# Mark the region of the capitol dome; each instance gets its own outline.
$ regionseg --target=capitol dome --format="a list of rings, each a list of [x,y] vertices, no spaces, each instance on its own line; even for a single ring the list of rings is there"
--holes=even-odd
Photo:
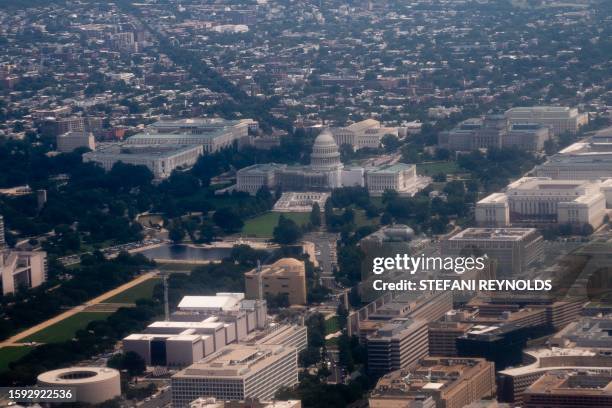
[[[336,169],[340,169],[343,167],[340,159],[340,155],[338,147],[331,132],[327,129],[325,129],[316,137],[311,154],[311,167],[314,169],[325,170]]]
[[[337,150],[337,145],[334,138],[332,133],[327,129],[325,129],[319,134],[315,140],[314,144],[313,149],[323,147],[328,147],[332,145],[336,147]]]

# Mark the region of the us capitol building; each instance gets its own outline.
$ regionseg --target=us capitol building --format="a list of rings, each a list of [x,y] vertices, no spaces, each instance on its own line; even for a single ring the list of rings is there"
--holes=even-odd
[[[272,190],[279,187],[284,191],[323,191],[341,187],[356,186],[366,186],[372,195],[381,195],[386,190],[394,190],[402,194],[411,196],[428,185],[430,178],[417,176],[415,165],[399,163],[374,167],[357,167],[345,168],[341,160],[338,146],[331,131],[326,129],[316,137],[312,150],[310,166],[292,166],[273,163],[257,164],[241,169],[237,173],[237,181],[236,190],[255,194],[261,188],[265,186]]]

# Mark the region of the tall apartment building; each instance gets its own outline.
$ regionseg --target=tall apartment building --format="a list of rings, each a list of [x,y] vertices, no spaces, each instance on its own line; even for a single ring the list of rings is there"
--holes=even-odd
[[[265,299],[265,295],[286,295],[291,305],[305,305],[307,301],[306,276],[305,266],[304,262],[293,258],[282,258],[271,265],[253,269],[244,274],[245,280],[245,287],[246,297],[250,299]]]
[[[27,289],[34,288],[40,285],[46,281],[47,276],[46,253],[43,251],[21,251],[5,249],[0,249],[0,269],[2,292],[3,295],[11,294],[22,288]]]
[[[588,113],[581,113],[575,108],[548,106],[537,106],[535,107],[519,107],[510,109],[504,114],[511,124],[535,123],[551,127],[554,135],[557,136],[564,133],[569,133],[574,134],[578,132],[580,128],[588,123]]]
[[[507,277],[519,275],[536,262],[543,258],[543,239],[540,233],[534,228],[468,228],[449,238],[444,239],[441,243],[441,252],[444,257],[477,256],[487,255],[497,261],[497,277]]]
[[[428,335],[427,322],[424,320],[414,320],[407,318],[398,318],[386,323],[372,334],[367,336],[368,370],[374,374],[384,374],[396,370],[412,366],[428,354]]]
[[[56,136],[57,151],[65,153],[69,153],[79,148],[86,148],[93,151],[96,147],[94,135],[89,132],[76,132],[73,131]]]
[[[296,348],[272,345],[259,345],[255,346],[241,345],[231,345],[174,374],[171,379],[172,389],[172,405],[177,408],[188,407],[190,402],[202,396],[208,396],[228,400],[243,400],[251,398],[271,399],[280,387],[290,387],[298,383],[298,372],[297,353]]]
[[[595,181],[577,180],[556,180],[540,177],[524,177],[514,182],[509,184],[505,193],[495,193],[479,201],[476,207],[476,222],[482,226],[535,225],[557,223],[578,226],[588,224],[595,228],[599,227],[603,222],[606,210],[606,198],[610,197],[608,184]]]
[[[187,169],[194,165],[203,153],[203,147],[200,145],[189,146],[167,145],[146,145],[114,144],[106,146],[95,151],[85,153],[83,156],[83,162],[92,162],[100,166],[107,171],[111,170],[116,163],[121,162],[125,164],[146,166],[150,170],[153,175],[155,180],[162,180],[168,178],[174,170]]]
[[[481,358],[470,358],[428,357],[420,360],[416,366],[412,368],[395,371],[381,378],[370,395],[369,400],[371,407],[413,407],[412,402],[416,395],[431,397],[434,401],[437,408],[462,408],[475,401],[494,396],[496,391],[494,364]]]

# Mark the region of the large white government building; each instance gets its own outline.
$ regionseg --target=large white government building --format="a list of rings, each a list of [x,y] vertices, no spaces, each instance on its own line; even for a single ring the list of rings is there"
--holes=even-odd
[[[382,139],[385,135],[392,135],[398,137],[399,133],[398,128],[392,127],[383,127],[379,121],[372,119],[368,119],[343,127],[339,127],[329,128],[335,141],[338,146],[346,145],[350,145],[355,151],[364,148],[371,148],[375,149],[380,147]]]
[[[152,173],[156,180],[162,180],[169,177],[175,169],[186,169],[194,165],[203,153],[203,145],[184,146],[176,145],[143,145],[121,144],[114,144],[101,147],[95,151],[83,154],[83,161],[96,163],[107,171],[111,170],[116,163],[121,162],[125,164],[146,166]]]
[[[588,139],[572,144],[551,157],[548,161],[536,168],[535,172],[537,176],[548,177],[555,179],[580,180],[584,180],[604,178],[612,178],[612,128],[608,128],[598,132],[593,136]]]
[[[576,134],[582,126],[588,124],[588,114],[579,112],[576,108],[553,106],[536,106],[534,107],[518,107],[509,109],[505,114],[510,124],[535,123],[551,127],[553,135],[557,136],[564,133]]]
[[[504,115],[492,114],[479,118],[473,118],[465,120],[449,131],[440,132],[437,143],[440,147],[456,151],[465,151],[481,149],[495,149],[515,147],[522,150],[533,151],[540,151],[544,149],[545,143],[551,138],[551,127],[540,123],[524,122],[511,124]]]
[[[366,186],[372,195],[381,195],[386,190],[394,190],[406,195],[412,195],[429,184],[430,178],[417,176],[415,165],[399,163],[377,167],[365,168],[357,167],[345,168],[340,159],[339,148],[330,130],[324,130],[316,138],[312,149],[311,164],[307,166],[291,166],[272,163],[254,165],[241,169],[237,173],[237,190],[255,194],[260,188],[265,187],[273,190],[279,187],[285,191],[329,190],[340,187],[355,186]]]
[[[606,212],[606,206],[612,205],[612,179],[601,181],[575,180],[558,180],[542,177],[524,177],[514,182],[509,184],[505,192],[492,194],[477,203],[476,210],[476,221],[480,226],[541,225],[554,223],[581,226],[588,224],[595,228],[602,225]]]
[[[42,251],[21,251],[6,249],[0,249],[0,265],[1,287],[3,295],[14,293],[20,289],[28,289],[37,287],[46,281],[47,273],[46,252]]]
[[[47,263],[46,252],[42,251],[24,251],[7,248],[5,243],[4,218],[0,214],[0,292],[4,295],[11,294],[21,289],[28,289],[37,287],[46,281],[47,275]]]
[[[193,118],[195,119],[162,120],[149,125],[145,132],[139,133],[127,139],[126,143],[130,145],[174,145],[189,146],[202,145],[204,152],[213,153],[249,137],[249,130],[256,130],[259,124],[251,119],[233,120],[228,120],[216,118]]]

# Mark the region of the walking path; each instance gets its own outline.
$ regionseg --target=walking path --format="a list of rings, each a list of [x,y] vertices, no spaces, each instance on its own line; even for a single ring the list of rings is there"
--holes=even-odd
[[[124,284],[82,304],[64,312],[54,317],[27,329],[7,339],[0,343],[0,347],[11,347],[28,345],[26,343],[18,343],[23,339],[46,328],[85,310],[89,307],[102,303],[116,295],[149,279],[156,277],[158,273],[156,270],[139,276],[131,281]]]

